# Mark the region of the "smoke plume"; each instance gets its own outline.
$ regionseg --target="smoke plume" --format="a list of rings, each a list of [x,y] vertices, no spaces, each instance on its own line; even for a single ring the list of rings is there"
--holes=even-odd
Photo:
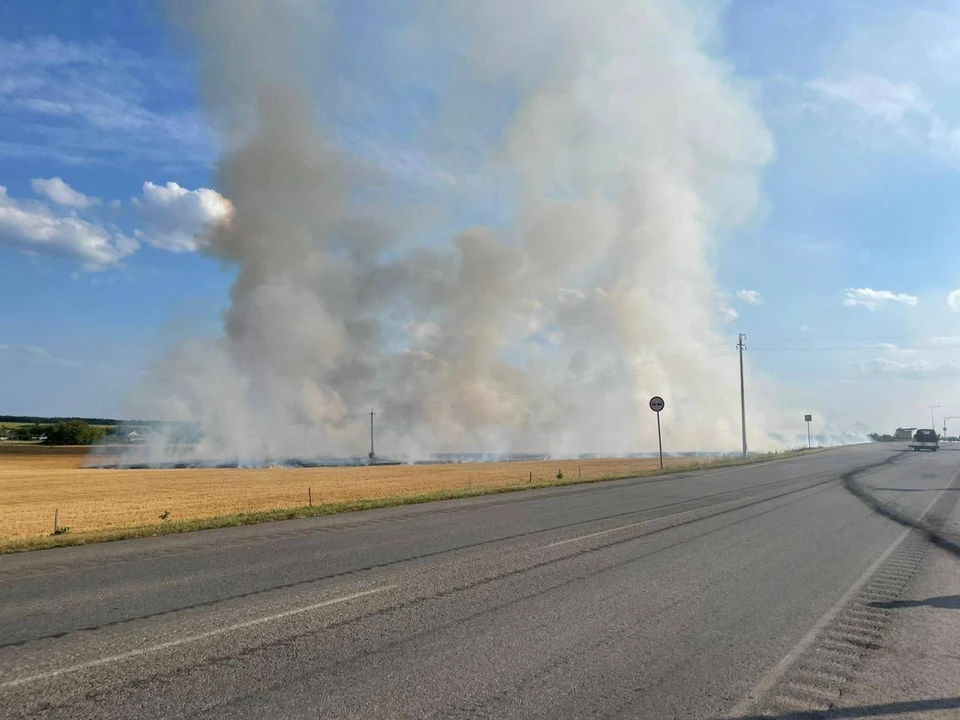
[[[681,0],[506,0],[392,3],[213,0],[170,3],[173,23],[190,37],[211,121],[225,148],[216,171],[216,188],[234,204],[231,218],[202,240],[203,251],[237,271],[221,338],[191,342],[165,357],[137,399],[137,414],[199,422],[204,436],[197,453],[210,458],[366,453],[370,408],[376,411],[378,452],[405,457],[436,452],[622,453],[657,447],[655,418],[646,405],[651,394],[665,396],[664,435],[668,449],[738,449],[739,393],[734,334],[722,325],[713,265],[721,241],[755,209],[760,172],[773,153],[770,136],[730,67],[718,59],[718,9]],[[764,423],[755,393],[750,420]]]

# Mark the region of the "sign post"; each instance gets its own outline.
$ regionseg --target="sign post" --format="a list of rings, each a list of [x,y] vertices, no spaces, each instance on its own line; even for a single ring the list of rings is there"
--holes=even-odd
[[[663,409],[665,404],[661,396],[653,396],[649,402],[649,407],[655,412],[657,417],[658,439],[658,443],[660,464],[660,468],[663,469],[662,439],[661,434],[660,413]]]
[[[810,424],[812,420],[812,414],[805,414],[805,420],[807,424],[808,434],[808,449],[812,448],[811,439]]]

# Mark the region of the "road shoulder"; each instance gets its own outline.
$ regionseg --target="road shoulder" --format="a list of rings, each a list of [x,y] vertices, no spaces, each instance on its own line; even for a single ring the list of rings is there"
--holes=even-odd
[[[931,546],[927,561],[920,569],[909,589],[899,600],[883,604],[893,617],[881,647],[867,655],[857,674],[843,689],[833,711],[825,716],[829,718],[863,717],[906,718],[913,720],[937,720],[960,717],[960,558],[953,554]],[[952,510],[947,528],[954,531],[960,530],[960,504]]]

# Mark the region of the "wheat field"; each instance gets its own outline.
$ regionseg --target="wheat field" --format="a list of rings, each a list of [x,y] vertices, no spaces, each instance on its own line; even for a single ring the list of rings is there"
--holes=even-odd
[[[630,475],[658,468],[657,459],[585,459],[581,460],[309,468],[219,469],[160,469],[142,470],[90,469],[81,467],[87,453],[85,448],[53,448],[13,444],[0,447],[0,540],[51,534],[55,510],[59,510],[59,525],[69,527],[71,533],[160,524],[160,515],[167,511],[169,520],[188,520],[307,505],[309,490],[313,505],[440,492],[475,491],[555,480],[560,471],[566,481]],[[665,460],[672,468],[704,463],[692,458],[670,458]]]

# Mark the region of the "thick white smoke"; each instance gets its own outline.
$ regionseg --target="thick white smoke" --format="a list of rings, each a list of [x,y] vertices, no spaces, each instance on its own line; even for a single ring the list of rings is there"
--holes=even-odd
[[[645,405],[653,393],[665,396],[664,438],[669,449],[734,450],[739,447],[739,393],[733,333],[719,334],[713,262],[721,239],[749,216],[757,201],[760,171],[772,154],[771,137],[728,66],[716,59],[717,8],[673,0],[498,0],[394,4],[281,0],[211,0],[173,4],[172,16],[193,34],[210,113],[227,149],[217,171],[217,189],[232,201],[236,212],[206,240],[206,251],[238,271],[221,339],[182,346],[162,362],[138,400],[136,415],[198,421],[204,433],[199,455],[245,457],[365,453],[371,407],[378,412],[378,451],[394,456],[442,452],[622,453],[656,447],[655,418]],[[755,393],[750,422],[765,423]]]

